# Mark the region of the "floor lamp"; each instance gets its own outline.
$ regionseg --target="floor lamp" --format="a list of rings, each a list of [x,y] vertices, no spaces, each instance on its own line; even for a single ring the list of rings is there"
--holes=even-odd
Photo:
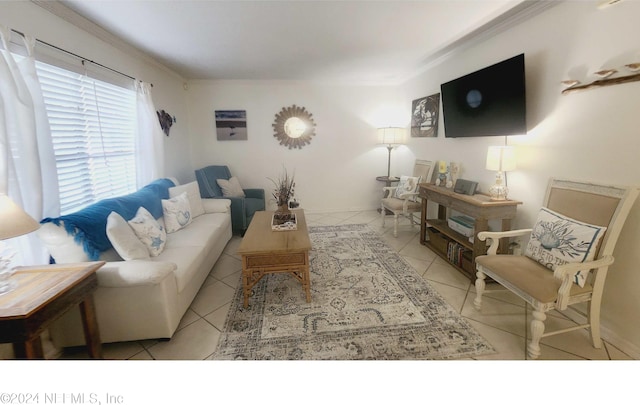
[[[404,128],[396,127],[385,127],[383,128],[378,128],[379,143],[387,146],[388,152],[388,165],[387,178],[391,177],[390,176],[390,165],[391,153],[392,149],[396,146],[404,143]]]

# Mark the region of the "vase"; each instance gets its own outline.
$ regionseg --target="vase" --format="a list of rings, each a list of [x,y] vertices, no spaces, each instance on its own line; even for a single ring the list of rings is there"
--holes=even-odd
[[[284,202],[286,203],[282,203],[277,206],[276,214],[280,217],[284,217],[289,215],[291,213],[288,204],[288,202]]]

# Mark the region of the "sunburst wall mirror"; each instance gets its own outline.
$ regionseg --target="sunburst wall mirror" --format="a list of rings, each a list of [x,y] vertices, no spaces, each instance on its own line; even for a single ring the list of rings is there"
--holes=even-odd
[[[281,111],[275,116],[275,121],[272,125],[275,131],[274,136],[279,140],[280,144],[286,146],[290,149],[295,148],[301,149],[304,145],[309,144],[312,136],[315,136],[315,123],[311,114],[303,107],[293,105],[290,107],[283,107]]]

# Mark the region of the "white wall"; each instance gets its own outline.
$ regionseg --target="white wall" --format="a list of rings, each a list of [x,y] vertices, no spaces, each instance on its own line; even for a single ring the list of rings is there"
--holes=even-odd
[[[597,10],[595,1],[561,3],[523,24],[469,49],[458,52],[443,62],[404,84],[396,87],[364,87],[330,86],[309,83],[257,82],[193,82],[189,89],[189,132],[192,137],[194,167],[226,163],[246,186],[271,188],[266,177],[277,176],[282,166],[296,170],[299,194],[305,208],[320,211],[371,208],[377,206],[380,184],[372,180],[386,171],[386,149],[375,145],[375,127],[383,125],[408,125],[412,100],[439,92],[440,84],[520,53],[525,53],[527,91],[528,135],[507,138],[508,144],[516,146],[519,169],[508,174],[510,197],[523,201],[514,226],[527,227],[532,225],[543,198],[546,185],[551,176],[621,184],[640,184],[639,128],[640,82],[562,95],[560,82],[570,78],[588,82],[596,79],[590,74],[603,68],[621,68],[624,64],[640,61],[640,49],[637,44],[640,28],[631,16],[640,14],[640,2],[624,2],[604,10]],[[640,253],[640,203],[636,203],[623,230],[606,286],[601,321],[605,337],[640,359],[640,326],[636,314],[640,313],[639,273]],[[485,191],[496,175],[484,168],[487,146],[504,144],[505,138],[444,139],[442,116],[438,138],[409,138],[408,145],[393,151],[392,174],[398,175],[410,172],[415,158],[453,161],[461,163],[461,177],[477,181]],[[289,150],[278,144],[270,127],[280,108],[293,104],[304,106],[313,113],[317,124],[317,137],[301,150]],[[243,109],[247,110],[249,141],[216,142],[213,113],[217,109]]]
[[[228,165],[233,175],[238,177],[242,186],[264,188],[269,196],[273,186],[268,178],[277,178],[285,168],[296,177],[296,196],[306,210],[320,212],[373,209],[378,207],[383,184],[374,179],[387,173],[388,149],[377,144],[376,128],[380,126],[407,125],[410,117],[396,112],[405,110],[407,101],[398,97],[397,89],[392,87],[360,87],[291,82],[241,81],[196,81],[189,83],[189,131],[192,137],[193,163],[196,168],[214,164]],[[288,149],[275,138],[272,126],[280,110],[293,104],[304,107],[311,113],[316,124],[315,135],[309,144],[299,149]],[[214,110],[247,110],[248,141],[217,141],[214,114]],[[407,147],[401,147],[392,153],[392,174],[399,174],[401,163],[412,167],[415,157]]]

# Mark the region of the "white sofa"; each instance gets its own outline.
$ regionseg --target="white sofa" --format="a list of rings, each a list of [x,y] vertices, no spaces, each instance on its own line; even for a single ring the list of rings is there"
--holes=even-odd
[[[94,295],[96,314],[102,343],[161,338],[171,338],[182,318],[228,242],[232,237],[230,201],[223,199],[201,199],[199,195],[188,197],[200,199],[204,213],[193,218],[189,225],[173,233],[168,233],[164,249],[158,256],[145,259],[123,260],[114,249],[105,250],[98,259],[107,261],[105,265],[97,271],[98,287]],[[43,224],[37,233],[57,263],[91,261],[85,250],[62,226],[49,222]],[[49,331],[56,347],[84,345],[84,337],[78,309],[69,312],[53,324]],[[163,219],[159,217],[158,222],[163,225]],[[180,187],[193,186],[195,182]],[[175,185],[178,181],[171,178]]]

